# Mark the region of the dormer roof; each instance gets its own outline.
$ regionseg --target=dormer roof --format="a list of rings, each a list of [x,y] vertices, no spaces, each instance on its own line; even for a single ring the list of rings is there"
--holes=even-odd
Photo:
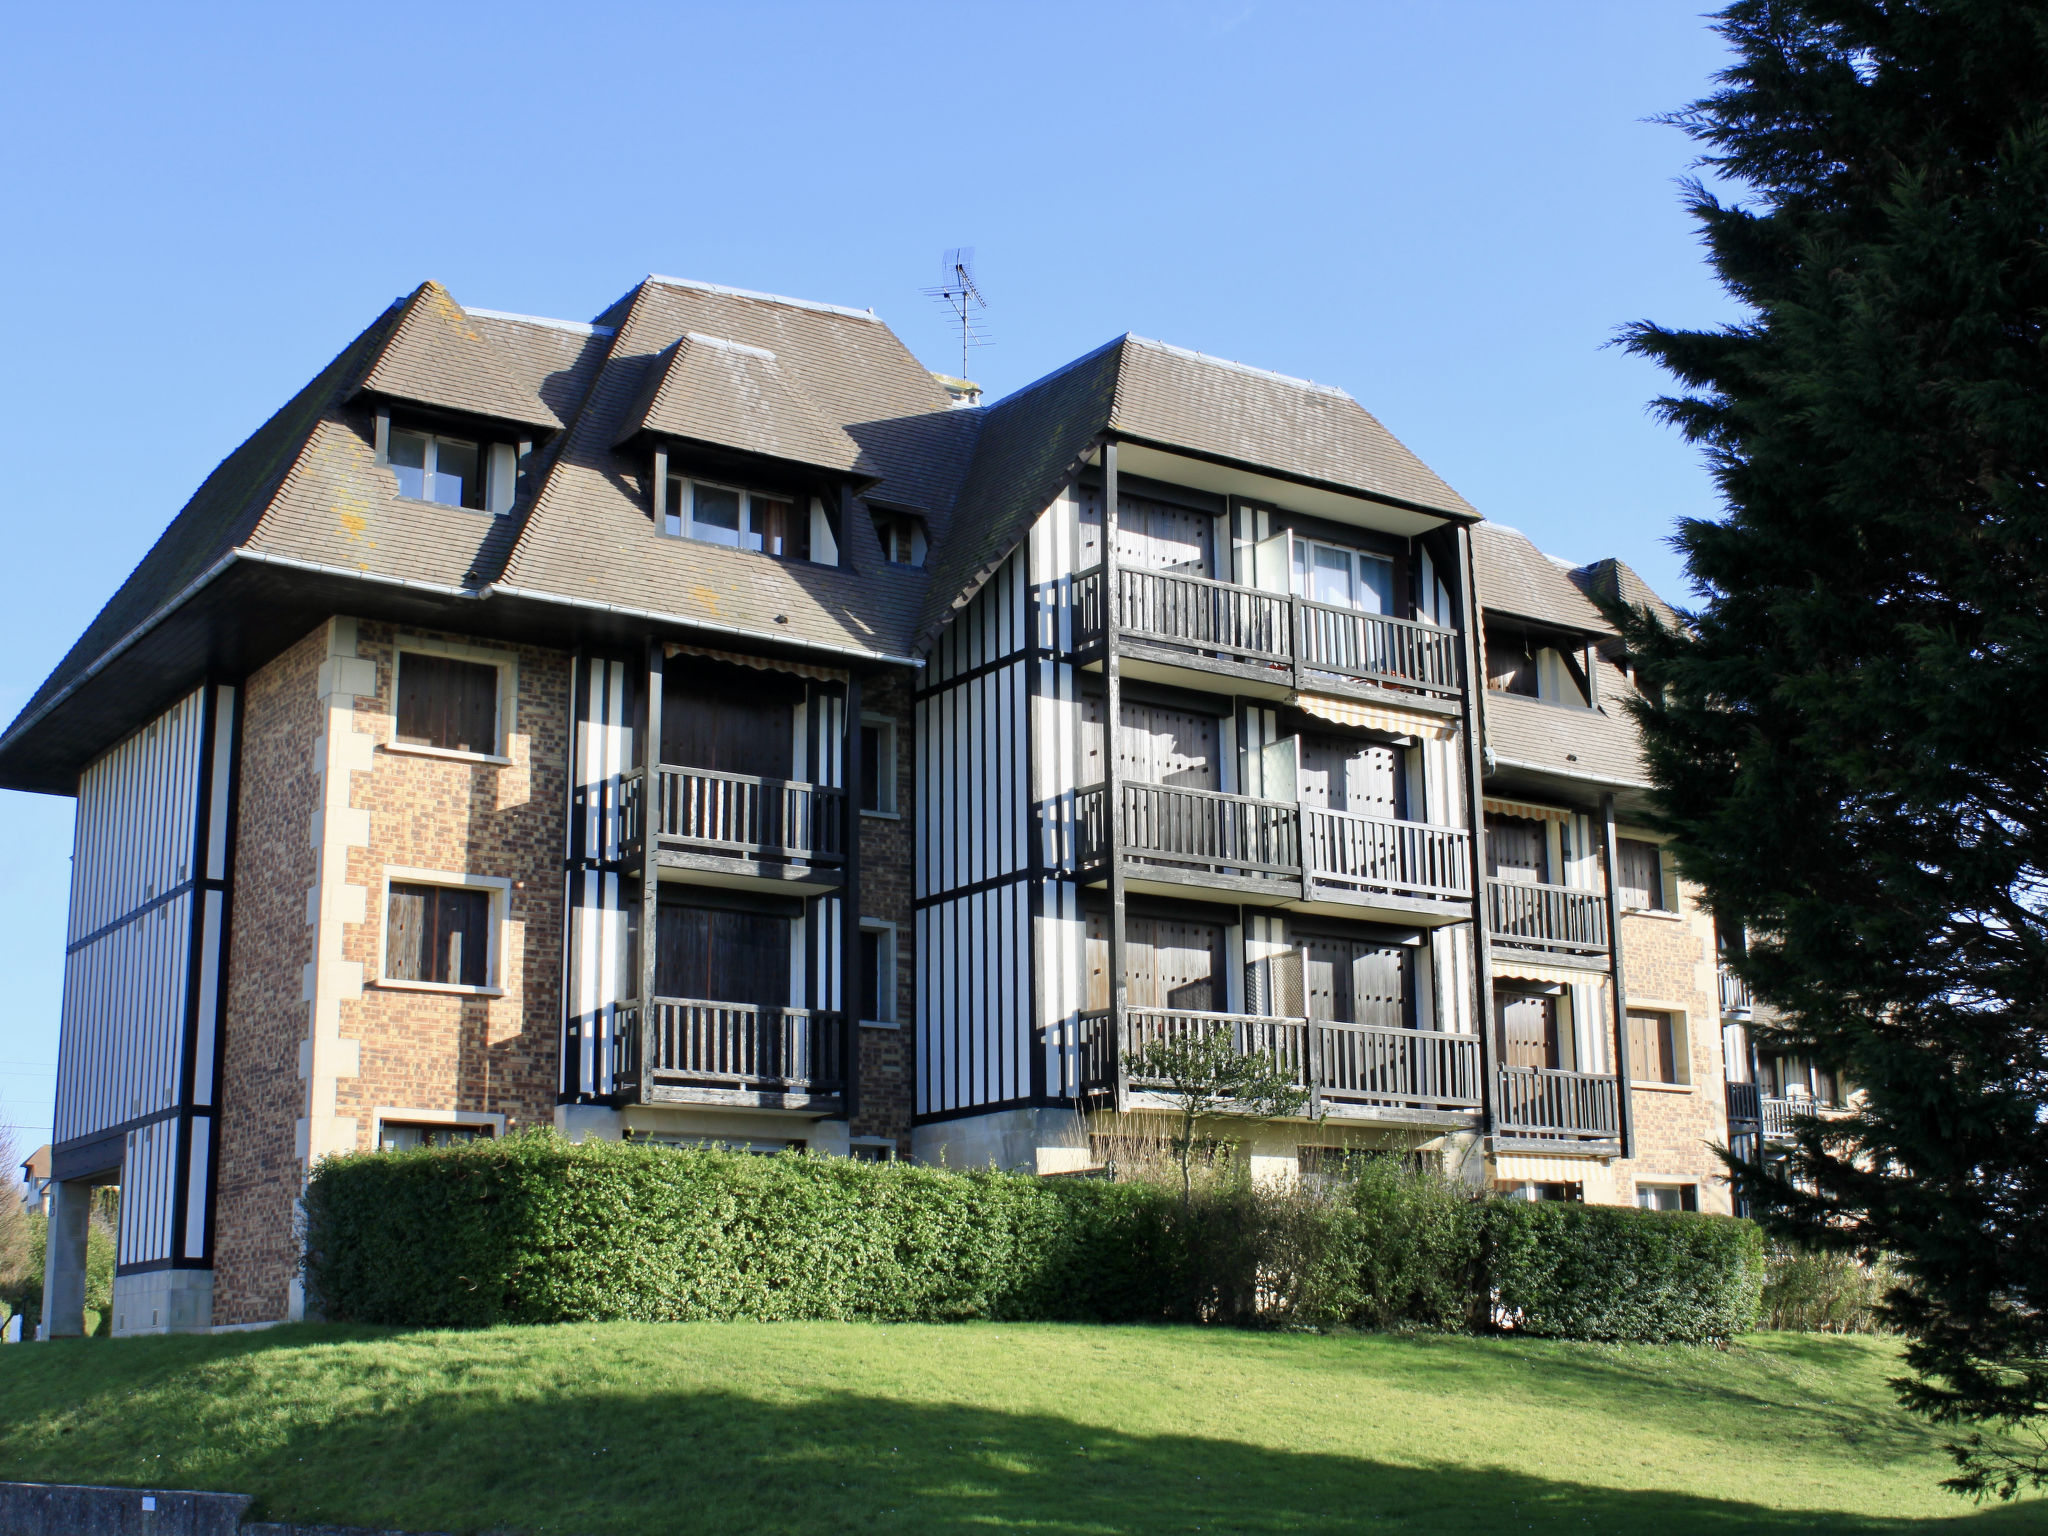
[[[527,371],[496,342],[488,326],[471,318],[442,285],[428,280],[403,302],[397,318],[358,384],[359,391],[548,431],[562,427],[563,418],[524,377]]]
[[[686,440],[799,465],[872,479],[880,478],[855,441],[841,426],[830,420],[769,349],[690,330],[651,362],[641,400],[626,412],[614,441],[616,446],[644,433]]]

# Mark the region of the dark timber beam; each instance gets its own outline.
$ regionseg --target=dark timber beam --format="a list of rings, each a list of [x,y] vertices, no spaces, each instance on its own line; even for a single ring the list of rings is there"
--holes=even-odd
[[[1117,443],[1111,438],[1102,447],[1103,544],[1102,573],[1105,697],[1102,744],[1108,855],[1110,915],[1107,953],[1115,1110],[1120,1114],[1128,1110],[1129,1090],[1125,1053],[1127,1048],[1125,948],[1126,894],[1122,859],[1124,836],[1119,750],[1121,686],[1118,649],[1120,608],[1117,564],[1118,490]]]
[[[1492,1136],[1496,1129],[1499,1088],[1499,1052],[1494,1014],[1489,899],[1486,883],[1486,836],[1484,816],[1484,764],[1480,622],[1473,571],[1469,530],[1461,525],[1455,530],[1458,618],[1462,632],[1461,659],[1464,686],[1461,692],[1461,726],[1464,738],[1474,906],[1473,911],[1474,956],[1473,979],[1475,1022],[1481,1040],[1482,1102],[1482,1134]]]
[[[863,779],[861,680],[858,672],[849,672],[845,691],[842,772],[843,851],[841,1000],[842,1060],[843,1083],[841,1101],[849,1132],[858,1109],[860,1064],[861,934],[862,903],[861,858]]]

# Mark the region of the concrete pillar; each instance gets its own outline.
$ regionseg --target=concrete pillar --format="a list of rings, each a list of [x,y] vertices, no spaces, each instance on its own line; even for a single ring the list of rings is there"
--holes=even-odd
[[[53,1181],[49,1188],[51,1197],[47,1236],[43,1309],[40,1338],[83,1337],[88,1231],[92,1186],[85,1181]]]

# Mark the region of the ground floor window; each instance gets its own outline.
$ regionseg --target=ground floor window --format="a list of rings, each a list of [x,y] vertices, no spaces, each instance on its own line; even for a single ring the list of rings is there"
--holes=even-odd
[[[414,1123],[397,1121],[380,1121],[378,1131],[378,1151],[411,1150],[423,1147],[440,1147],[464,1144],[480,1139],[490,1139],[493,1135],[493,1127],[473,1124]]]
[[[1534,1202],[1551,1201],[1582,1203],[1584,1199],[1583,1184],[1579,1182],[1545,1181],[1523,1181],[1503,1180],[1496,1183],[1496,1190],[1506,1197]]]
[[[1641,1209],[1669,1211],[1698,1211],[1697,1185],[1692,1184],[1652,1184],[1639,1182],[1636,1187],[1636,1203]]]

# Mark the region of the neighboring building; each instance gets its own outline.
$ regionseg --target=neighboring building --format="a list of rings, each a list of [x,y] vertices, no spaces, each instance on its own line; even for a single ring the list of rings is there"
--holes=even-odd
[[[212,475],[0,740],[0,784],[79,800],[52,1169],[51,1332],[76,1327],[89,1187],[123,1186],[114,1329],[136,1334],[297,1316],[295,1203],[312,1163],[336,1151],[444,1143],[550,1123],[568,1132],[1064,1171],[1098,1161],[1103,1134],[1161,1101],[1122,1064],[1144,1039],[1218,1026],[1289,1061],[1314,1097],[1309,1116],[1248,1131],[1254,1167],[1281,1176],[1363,1146],[1436,1153],[1459,1174],[1540,1196],[1727,1209],[1710,1144],[1729,1135],[1712,924],[1639,824],[1646,790],[1610,628],[1580,588],[1636,578],[1617,564],[1568,573],[1478,514],[1343,393],[1127,336],[987,408],[972,385],[926,372],[871,313],[651,277],[588,325],[465,309],[431,283],[391,308]]]
[[[47,1216],[50,1208],[51,1158],[51,1146],[46,1143],[36,1149],[22,1164],[22,1196],[24,1209]]]

